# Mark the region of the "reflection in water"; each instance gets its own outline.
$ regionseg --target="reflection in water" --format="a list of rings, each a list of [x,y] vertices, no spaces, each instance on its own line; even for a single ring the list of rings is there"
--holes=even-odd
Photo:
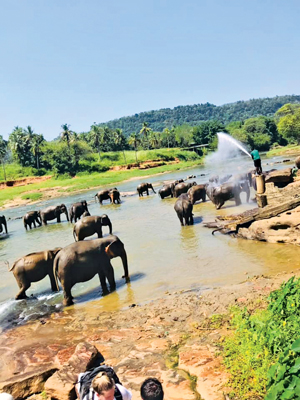
[[[194,287],[202,288],[240,282],[244,280],[246,272],[250,275],[275,273],[300,267],[299,248],[287,245],[260,243],[225,236],[217,233],[212,237],[211,230],[203,227],[202,221],[213,221],[217,215],[227,215],[255,207],[254,203],[245,204],[236,208],[234,202],[226,204],[226,208],[217,211],[211,202],[195,204],[193,210],[195,221],[193,226],[182,227],[174,210],[175,199],[170,198],[161,200],[158,195],[151,194],[138,199],[138,195],[123,197],[121,205],[115,205],[94,203],[94,197],[96,190],[64,198],[63,202],[69,207],[73,202],[85,199],[90,202],[89,209],[92,215],[108,214],[113,223],[113,233],[118,235],[124,243],[128,257],[131,282],[128,286],[122,278],[123,268],[120,258],[112,259],[118,291],[101,298],[99,280],[97,276],[88,282],[78,283],[72,290],[76,306],[69,307],[68,312],[79,312],[84,307],[96,313],[150,300],[158,297],[167,290],[175,290]],[[10,265],[18,258],[28,253],[65,246],[73,242],[72,225],[65,220],[60,224],[54,223],[26,232],[20,219],[9,221],[9,237],[0,241],[0,311],[1,317],[0,326],[5,326],[14,320],[18,322],[58,310],[62,307],[62,293],[52,294],[48,277],[41,281],[33,284],[27,292],[28,296],[34,295],[38,300],[18,301],[13,300],[18,288],[12,272],[8,272],[5,260],[9,261]],[[211,172],[199,167],[193,169],[147,179],[157,188],[165,181],[194,174],[198,183],[205,183],[209,178],[200,174]],[[6,218],[21,216],[27,211],[61,203],[61,199],[55,199],[44,203],[5,211]],[[117,185],[120,191],[134,192],[138,184],[146,179],[142,179]],[[252,162],[245,159],[247,169],[252,167]],[[104,235],[108,232],[105,226]]]

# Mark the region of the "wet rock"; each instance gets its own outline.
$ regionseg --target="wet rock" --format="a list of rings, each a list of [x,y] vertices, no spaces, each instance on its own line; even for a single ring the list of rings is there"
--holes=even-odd
[[[295,164],[298,169],[300,169],[300,156],[298,156],[295,160]]]
[[[20,400],[26,398],[31,395],[42,392],[44,388],[45,381],[54,374],[58,369],[43,365],[39,365],[34,372],[26,372],[22,374],[13,377],[5,382],[0,382],[0,391],[7,392],[13,396],[15,400]]]
[[[292,168],[288,168],[281,170],[277,170],[272,172],[267,175],[265,179],[265,183],[272,183],[270,182],[277,183],[285,183],[287,184],[292,182],[293,180],[292,172]]]
[[[84,372],[91,367],[96,358],[99,357],[99,353],[96,347],[86,342],[82,342],[77,345],[74,353],[64,365],[61,369],[56,372],[49,378],[45,384],[45,390],[48,396],[54,398],[62,400],[69,400],[76,399],[75,389],[74,386],[77,381],[78,375],[80,372]]]

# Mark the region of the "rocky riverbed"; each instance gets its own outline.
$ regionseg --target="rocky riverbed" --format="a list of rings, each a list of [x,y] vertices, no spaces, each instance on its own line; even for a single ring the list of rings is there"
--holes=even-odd
[[[223,399],[230,390],[226,385],[228,376],[223,366],[219,352],[223,336],[228,334],[228,330],[224,325],[216,326],[211,323],[211,315],[227,313],[229,305],[238,304],[242,306],[255,304],[258,299],[264,299],[269,292],[279,287],[282,281],[287,280],[293,274],[284,272],[272,278],[264,276],[250,278],[245,274],[245,283],[204,291],[192,290],[169,293],[147,304],[133,304],[129,307],[120,311],[99,313],[94,302],[80,306],[70,307],[61,312],[53,314],[47,319],[41,319],[23,326],[2,332],[0,340],[0,354],[2,362],[0,368],[0,388],[12,394],[18,399],[28,398],[35,399],[55,398],[60,399],[75,399],[74,385],[78,373],[91,366],[95,358],[102,356],[107,364],[114,366],[122,383],[131,390],[135,399],[139,398],[139,390],[141,383],[146,377],[155,376],[163,382],[167,400],[191,399]]]

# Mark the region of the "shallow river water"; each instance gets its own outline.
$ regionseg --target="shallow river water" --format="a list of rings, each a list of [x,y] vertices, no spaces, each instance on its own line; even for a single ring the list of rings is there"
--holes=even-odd
[[[194,205],[194,214],[195,222],[193,226],[181,227],[173,207],[176,200],[172,198],[161,200],[157,194],[139,198],[137,194],[123,197],[121,205],[110,205],[107,201],[102,206],[94,202],[93,197],[97,189],[79,194],[24,207],[4,211],[6,218],[20,217],[30,210],[40,209],[50,205],[64,203],[69,207],[72,203],[85,199],[89,202],[90,215],[108,214],[113,224],[113,232],[124,242],[128,257],[131,282],[128,286],[121,277],[123,273],[121,259],[112,259],[118,290],[104,298],[100,297],[99,281],[97,277],[88,282],[78,284],[72,289],[75,300],[75,308],[83,307],[97,309],[117,309],[133,303],[144,302],[159,297],[164,292],[185,289],[202,289],[240,282],[246,279],[248,275],[262,274],[266,275],[300,268],[299,248],[289,245],[264,243],[232,238],[218,233],[212,236],[211,231],[203,226],[202,221],[213,221],[216,215],[227,215],[255,207],[255,203],[245,204],[245,193],[241,197],[244,205],[236,207],[233,202],[227,202],[222,210],[216,211],[211,201]],[[11,265],[18,257],[33,252],[65,246],[73,242],[72,226],[62,214],[62,224],[54,223],[26,232],[21,219],[8,220],[9,237],[2,236],[0,243],[0,327],[5,328],[62,309],[62,292],[52,295],[48,276],[42,282],[33,283],[27,294],[33,299],[18,301],[12,300],[19,289],[12,273],[8,271],[6,260]],[[210,174],[234,172],[238,173],[252,168],[252,161],[246,156],[213,171],[207,166],[152,177],[145,180],[153,183],[156,191],[161,187],[163,182],[195,174],[197,183],[206,183]],[[142,178],[116,185],[121,192],[134,192],[138,184],[146,179]],[[275,161],[281,160],[278,156],[275,160],[264,160],[263,167]],[[277,164],[274,168],[284,168],[289,164]],[[104,235],[108,234],[108,228],[104,227]]]

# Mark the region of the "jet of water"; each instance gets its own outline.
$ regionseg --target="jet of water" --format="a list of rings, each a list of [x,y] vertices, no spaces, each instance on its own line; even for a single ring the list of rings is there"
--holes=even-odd
[[[205,162],[207,166],[212,168],[213,173],[223,175],[228,173],[233,174],[237,173],[237,169],[240,169],[245,162],[241,152],[246,153],[251,159],[251,156],[241,143],[229,135],[223,132],[217,133],[218,141],[218,146],[216,151],[205,158]],[[239,163],[237,166],[237,162],[240,157]]]

